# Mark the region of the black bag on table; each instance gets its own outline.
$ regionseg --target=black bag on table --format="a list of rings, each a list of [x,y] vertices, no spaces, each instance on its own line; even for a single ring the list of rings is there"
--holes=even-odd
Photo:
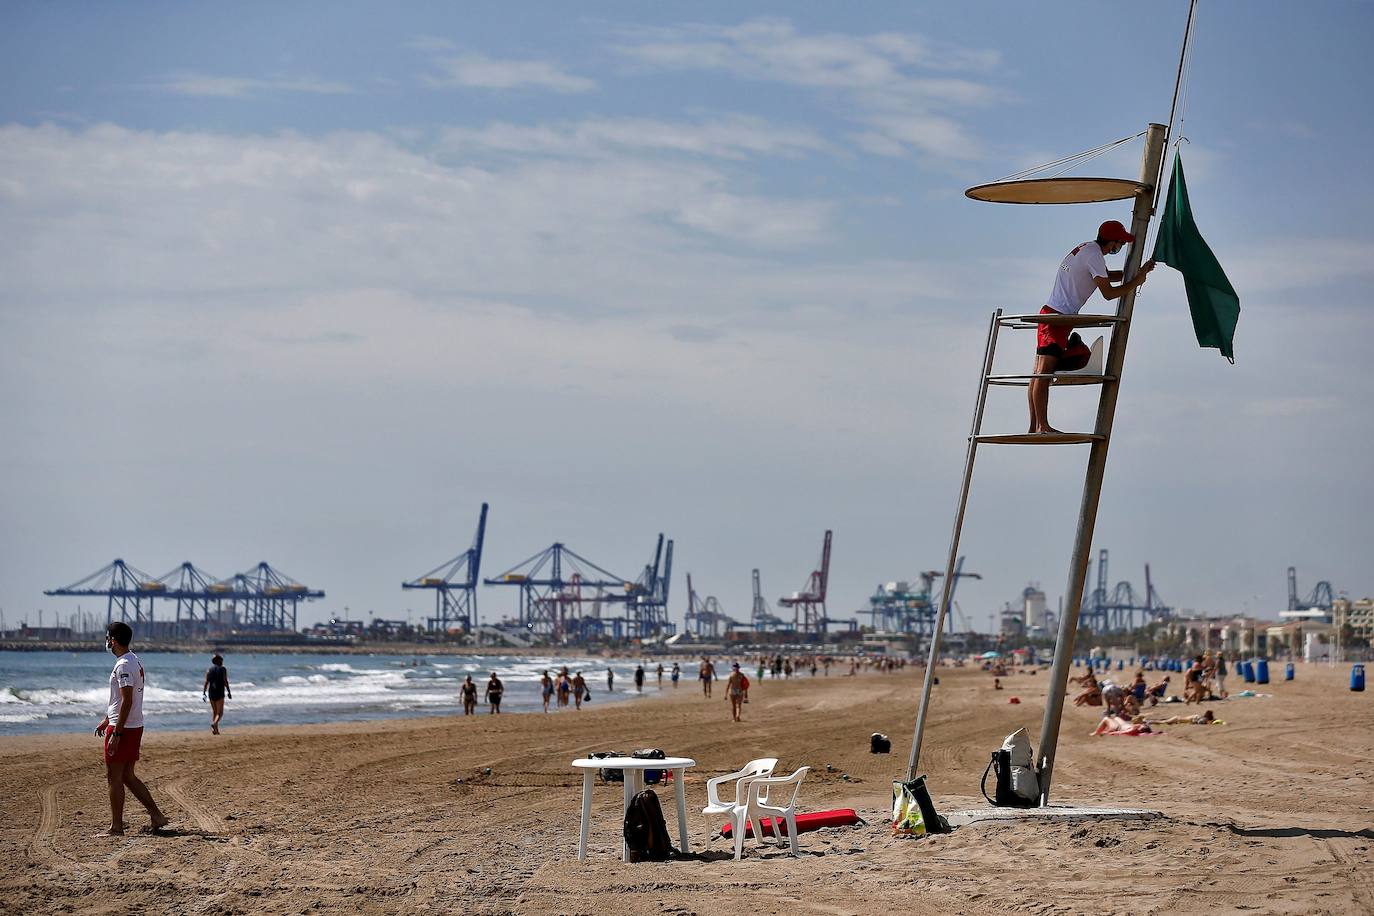
[[[667,758],[665,753],[662,749],[645,748],[634,751],[630,756],[636,759],[661,760]],[[664,771],[657,769],[645,769],[644,774],[644,781],[648,784],[658,784],[664,779]]]
[[[622,769],[618,768],[601,768],[597,771],[603,782],[624,782],[624,774]],[[621,757],[625,756],[622,752],[612,751],[610,752],[598,752],[589,754],[589,759],[603,759],[613,757]]]
[[[666,861],[674,850],[667,829],[666,824],[657,795],[652,789],[646,789],[634,796],[625,815],[623,833],[630,855],[629,862],[654,861]]]

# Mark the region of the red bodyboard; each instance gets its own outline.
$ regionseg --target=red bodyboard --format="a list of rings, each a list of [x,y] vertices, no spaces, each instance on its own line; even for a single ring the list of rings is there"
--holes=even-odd
[[[826,827],[853,825],[862,822],[854,809],[835,809],[828,811],[812,812],[795,815],[798,833],[802,833]],[[772,818],[762,818],[761,829],[768,835],[772,835]],[[732,837],[732,825],[728,823],[721,828],[721,835],[726,838]],[[779,819],[779,831],[786,836],[789,828],[785,819]],[[751,824],[746,824],[746,838],[752,838],[753,832]]]

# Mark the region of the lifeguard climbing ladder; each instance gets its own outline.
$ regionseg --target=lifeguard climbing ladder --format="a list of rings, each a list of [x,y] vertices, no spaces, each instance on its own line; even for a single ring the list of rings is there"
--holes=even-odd
[[[1040,735],[1038,765],[1042,806],[1047,804],[1071,659],[1090,556],[1094,529],[1136,293],[1134,287],[1121,296],[1116,314],[1041,315],[1037,314],[1006,314],[999,308],[991,316],[946,569],[946,581],[952,581],[972,479],[975,458],[979,445],[1090,445],[1090,451],[1063,609],[1060,619],[1049,692]],[[992,434],[983,430],[984,407],[991,386],[1026,386],[1042,375],[993,375],[996,348],[1002,329],[1035,329],[1040,323],[1072,328],[1105,328],[1111,333],[1104,367],[1082,373],[1058,373],[1051,384],[1100,384],[1101,390],[1095,426],[1090,432]],[[1142,249],[1153,211],[1167,134],[1165,125],[1150,124],[1147,131],[1140,181],[1104,178],[1056,178],[1006,181],[971,188],[966,195],[982,201],[1030,204],[1090,203],[1135,198],[1131,230],[1137,241],[1130,246],[1123,274],[1125,281],[1134,277],[1142,264]],[[950,589],[946,588],[940,603],[931,642],[906,780],[915,778],[944,622],[950,608]]]

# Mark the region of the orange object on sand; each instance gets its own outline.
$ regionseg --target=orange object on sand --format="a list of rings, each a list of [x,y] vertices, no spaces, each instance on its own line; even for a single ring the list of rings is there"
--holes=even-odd
[[[1020,704],[1020,698],[1016,696],[1011,696],[1013,697],[1009,697],[1008,702],[1011,704]]]

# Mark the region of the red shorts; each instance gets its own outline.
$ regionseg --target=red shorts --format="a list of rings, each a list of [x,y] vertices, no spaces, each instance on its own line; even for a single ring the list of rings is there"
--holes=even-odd
[[[104,758],[107,763],[122,762],[133,762],[138,760],[142,735],[144,729],[140,727],[123,729],[116,752],[112,756],[109,745],[114,732],[113,728],[107,730],[105,735],[104,752]]]
[[[1057,357],[1062,356],[1067,347],[1071,328],[1066,325],[1053,325],[1046,323],[1037,323],[1037,354]],[[1040,314],[1060,314],[1046,305],[1040,310]]]

